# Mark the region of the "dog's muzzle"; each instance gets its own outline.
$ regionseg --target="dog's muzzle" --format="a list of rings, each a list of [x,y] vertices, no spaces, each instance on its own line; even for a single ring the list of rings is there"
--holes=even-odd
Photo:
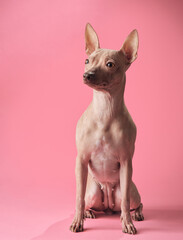
[[[95,79],[95,73],[93,72],[87,72],[83,74],[83,79],[85,83],[94,83]]]

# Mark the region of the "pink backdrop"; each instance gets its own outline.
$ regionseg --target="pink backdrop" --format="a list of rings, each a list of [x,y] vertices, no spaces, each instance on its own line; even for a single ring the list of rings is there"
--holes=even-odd
[[[84,29],[87,22],[91,23],[99,36],[101,47],[115,49],[119,49],[126,37],[134,27],[138,29],[140,41],[138,57],[127,73],[127,80],[125,96],[126,104],[137,126],[138,132],[135,155],[133,161],[134,171],[133,178],[137,185],[141,194],[145,209],[152,208],[175,208],[182,209],[183,201],[182,183],[183,153],[182,141],[183,105],[183,69],[182,64],[183,44],[183,4],[181,0],[124,1],[92,0],[69,0],[65,1],[55,0],[51,1],[45,0],[0,0],[0,130],[1,134],[0,141],[0,201],[1,223],[0,240],[23,240],[32,238],[40,234],[53,223],[66,217],[74,212],[75,196],[75,179],[74,172],[76,152],[75,141],[75,128],[78,119],[88,105],[92,98],[92,90],[82,83],[82,76],[84,69],[85,54],[84,49]]]

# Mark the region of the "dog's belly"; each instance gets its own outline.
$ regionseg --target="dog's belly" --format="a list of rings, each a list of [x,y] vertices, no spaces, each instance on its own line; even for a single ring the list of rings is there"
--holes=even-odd
[[[107,209],[111,209],[115,211],[120,211],[120,198],[116,199],[115,200],[116,196],[119,191],[119,164],[115,158],[111,154],[107,154],[104,152],[99,152],[101,153],[97,153],[93,154],[93,158],[90,160],[88,170],[89,168],[89,173],[93,180],[99,187],[101,191],[102,195],[102,199],[98,199],[97,206],[101,206],[98,210],[102,211]],[[89,192],[93,190],[91,189],[90,188]]]
[[[101,146],[96,149],[92,152],[91,159],[89,162],[89,167],[88,167],[90,175],[101,190],[102,194],[102,199],[98,200],[97,205],[102,207],[98,210],[104,211],[102,210],[110,209],[120,211],[120,199],[115,199],[117,194],[118,192],[119,194],[119,170],[120,166],[118,161],[116,157],[113,153],[112,149],[108,148],[107,145],[103,144],[103,146]]]
[[[115,183],[119,182],[119,171],[120,165],[117,156],[117,151],[113,145],[105,140],[104,136],[102,139],[97,141],[93,150],[91,154],[91,158],[89,162],[89,171],[90,173],[98,182],[103,183],[111,183],[115,184]]]

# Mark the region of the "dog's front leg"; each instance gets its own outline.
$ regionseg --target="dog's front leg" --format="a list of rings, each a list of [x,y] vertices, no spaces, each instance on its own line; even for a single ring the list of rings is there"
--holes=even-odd
[[[120,166],[120,187],[122,196],[121,207],[121,213],[122,231],[125,233],[134,234],[136,233],[136,229],[133,224],[130,213],[130,189],[132,181],[132,161],[131,159],[127,159],[121,163]]]
[[[84,198],[85,196],[86,186],[88,171],[88,165],[87,161],[83,160],[81,157],[77,157],[76,162],[75,174],[76,176],[76,209],[74,218],[72,223],[70,227],[70,230],[73,232],[78,232],[83,231],[84,213],[85,206],[85,202]]]

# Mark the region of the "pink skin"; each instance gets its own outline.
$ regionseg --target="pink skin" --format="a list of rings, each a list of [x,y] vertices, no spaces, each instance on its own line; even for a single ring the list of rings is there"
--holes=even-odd
[[[84,78],[84,83],[93,88],[93,100],[81,117],[78,122],[76,130],[76,142],[78,153],[76,160],[76,170],[75,168],[77,190],[76,191],[76,211],[70,230],[74,232],[83,231],[83,220],[87,217],[94,218],[95,216],[92,210],[98,211],[115,212],[121,211],[121,215],[122,231],[130,234],[136,234],[136,229],[132,221],[132,218],[139,221],[143,219],[141,199],[137,189],[132,180],[132,158],[134,153],[136,134],[136,127],[124,103],[124,93],[126,78],[125,72],[137,57],[138,43],[138,34],[135,29],[129,34],[122,47],[119,51],[103,49],[99,47],[98,37],[91,25],[87,23],[85,32],[86,50],[89,58],[86,62]],[[135,209],[131,217],[129,209]]]

